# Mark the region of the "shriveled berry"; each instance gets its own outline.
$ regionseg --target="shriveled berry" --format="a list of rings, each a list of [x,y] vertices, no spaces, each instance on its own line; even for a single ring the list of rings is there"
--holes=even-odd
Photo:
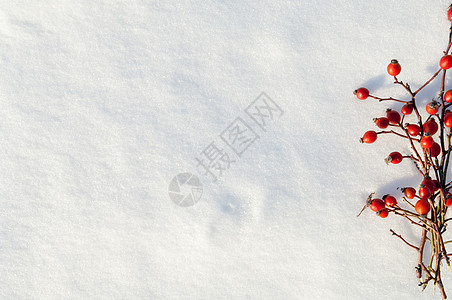
[[[433,115],[437,113],[440,106],[438,102],[436,101],[432,101],[426,105],[426,111],[431,115]]]
[[[397,201],[395,197],[389,195],[385,195],[383,198],[384,202],[385,200],[385,205],[389,207],[395,207],[393,206],[397,205]]]
[[[384,208],[385,208],[385,203],[380,199],[373,199],[369,207],[372,211],[376,212]]]
[[[402,192],[404,193],[405,197],[409,199],[413,199],[415,197],[416,191],[413,187],[404,187],[406,188],[402,188]]]
[[[389,155],[385,160],[385,161],[388,165],[390,163],[394,164],[397,164],[401,162],[403,158],[402,154],[398,152],[393,152],[389,154]]]
[[[421,215],[425,215],[429,212],[431,207],[429,202],[426,200],[420,199],[422,200],[417,201],[416,206],[415,204],[415,209],[417,213]]]
[[[375,142],[377,138],[377,134],[376,132],[371,130],[372,131],[367,131],[360,140],[362,144],[363,143],[370,143],[368,144]]]
[[[414,124],[410,124],[406,125],[406,128],[408,132],[411,136],[415,136],[419,135],[419,134],[421,130],[421,129],[418,125]]]
[[[380,129],[384,129],[387,128],[389,124],[389,120],[385,117],[381,117],[379,118],[375,118],[374,121],[377,127],[382,128]]]
[[[386,113],[388,119],[390,124],[396,125],[400,123],[401,118],[400,114],[396,111],[394,110],[388,109]]]
[[[367,99],[369,95],[369,90],[363,87],[360,88],[354,91],[354,93],[358,99],[363,100]]]
[[[441,68],[445,70],[451,68],[452,66],[452,56],[450,55],[445,55],[440,59],[440,63],[439,64]]]
[[[413,106],[410,104],[405,104],[401,109],[402,114],[405,115],[409,115],[411,114],[413,110]]]
[[[422,137],[420,142],[422,147],[422,148],[427,149],[431,148],[433,144],[433,138],[429,135]]]
[[[387,71],[389,75],[393,76],[397,76],[401,71],[401,67],[399,63],[396,59],[392,59],[390,63],[387,67]]]
[[[438,130],[438,124],[432,119],[431,119],[426,122],[425,122],[423,126],[423,130],[425,133],[429,133],[430,135],[434,135]]]

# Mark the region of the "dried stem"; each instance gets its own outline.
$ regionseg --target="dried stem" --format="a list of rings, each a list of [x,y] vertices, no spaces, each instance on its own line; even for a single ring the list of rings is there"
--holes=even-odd
[[[400,235],[396,233],[391,229],[390,228],[390,232],[393,233],[391,234],[401,239],[403,242],[417,251],[419,251],[419,248],[413,245],[408,242]]]

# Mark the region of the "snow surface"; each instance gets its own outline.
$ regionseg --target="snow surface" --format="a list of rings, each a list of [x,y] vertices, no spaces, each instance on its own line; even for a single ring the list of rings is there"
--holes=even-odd
[[[372,118],[382,114],[389,104],[355,100],[351,91],[363,85],[380,95],[407,97],[399,87],[394,87],[384,70],[391,58],[398,58],[403,68],[400,78],[416,87],[432,74],[447,43],[449,23],[445,17],[448,1],[259,1],[91,1],[0,1],[0,132],[2,159],[0,170],[0,298],[5,299],[435,299],[441,296],[431,285],[421,294],[414,272],[418,255],[389,234],[390,227],[415,243],[421,232],[397,218],[379,219],[368,211],[356,218],[369,192],[394,193],[396,187],[420,183],[413,165],[408,163],[387,167],[383,160],[393,150],[409,151],[406,144],[386,136],[372,146],[357,143],[363,132],[373,127]],[[195,158],[213,141],[228,150],[219,136],[237,117],[241,117],[260,137],[239,157],[230,152],[235,161],[216,183],[202,171]],[[203,197],[192,207],[180,207],[171,201],[167,188],[174,176],[187,171],[202,180]],[[263,91],[285,111],[263,131],[246,115],[245,110]],[[452,295],[452,274],[446,270],[443,275],[448,294]],[[435,93],[436,83],[422,94],[421,103],[426,103]]]

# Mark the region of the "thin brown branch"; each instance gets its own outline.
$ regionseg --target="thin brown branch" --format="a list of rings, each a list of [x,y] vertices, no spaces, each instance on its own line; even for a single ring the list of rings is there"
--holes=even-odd
[[[410,103],[410,101],[406,101],[390,97],[388,98],[381,98],[376,96],[370,95],[367,97],[372,98],[378,100],[379,102],[386,101],[392,101],[406,104]]]
[[[419,88],[413,93],[414,96],[419,92],[433,80],[434,80],[442,69],[440,68],[439,70],[435,72],[433,76]]]
[[[427,230],[424,228],[422,232],[422,235],[420,245],[418,249],[418,254],[419,252],[418,259],[418,264],[421,265],[423,261],[423,253],[425,245],[427,233]],[[422,276],[422,272],[420,268],[419,267],[418,274],[418,278],[421,278]]]
[[[401,239],[403,242],[417,251],[419,251],[419,248],[413,245],[408,242],[400,235],[396,233],[391,229],[390,228],[390,232],[393,233],[391,234]]]

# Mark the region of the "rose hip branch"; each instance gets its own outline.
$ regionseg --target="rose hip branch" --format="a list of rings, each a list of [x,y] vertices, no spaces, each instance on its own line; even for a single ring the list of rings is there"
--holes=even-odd
[[[384,161],[389,165],[398,164],[407,159],[415,164],[420,174],[420,184],[417,190],[413,187],[401,187],[402,195],[398,196],[403,202],[398,202],[395,195],[384,195],[380,198],[371,193],[359,215],[368,207],[380,217],[385,218],[391,215],[399,216],[422,231],[418,246],[390,229],[391,234],[413,249],[418,253],[418,263],[415,269],[423,291],[431,282],[439,288],[443,300],[447,298],[441,275],[443,260],[450,270],[450,258],[452,254],[447,252],[446,245],[452,241],[444,241],[444,235],[448,223],[452,218],[446,218],[447,210],[452,204],[452,183],[447,176],[451,150],[452,111],[448,109],[452,104],[452,89],[446,90],[446,76],[452,67],[452,57],[449,53],[452,43],[452,24],[449,30],[449,41],[443,56],[439,60],[439,69],[423,84],[417,89],[413,91],[412,87],[398,78],[402,70],[401,65],[397,59],[392,59],[386,69],[388,74],[394,78],[394,84],[401,86],[409,95],[409,100],[402,100],[397,97],[381,97],[374,95],[365,87],[358,88],[353,92],[359,100],[374,99],[380,102],[387,101],[392,101],[401,105],[400,110],[387,109],[384,116],[376,117],[373,122],[381,131],[369,130],[360,138],[361,143],[372,144],[383,135],[393,135],[408,141],[412,153],[403,154],[397,151],[392,151]],[[441,84],[437,95],[425,106],[425,110],[418,107],[416,95],[437,78],[441,78]],[[424,260],[425,245],[428,241],[430,245],[430,255]],[[452,4],[447,11],[448,18],[452,23]]]

